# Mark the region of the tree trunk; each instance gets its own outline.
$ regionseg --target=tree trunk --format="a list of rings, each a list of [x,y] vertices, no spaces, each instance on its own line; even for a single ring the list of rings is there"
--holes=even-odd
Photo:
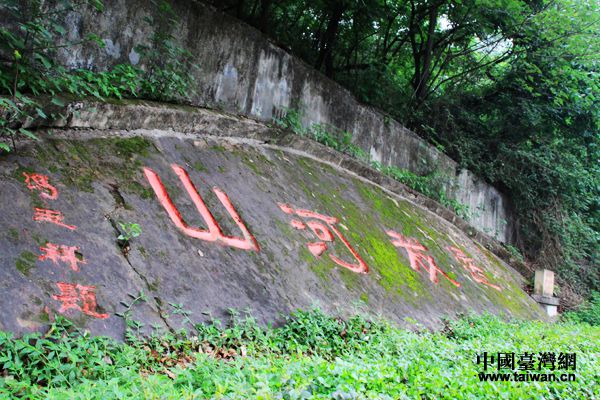
[[[333,77],[334,70],[333,59],[333,49],[337,36],[337,32],[341,18],[347,7],[346,3],[342,1],[336,1],[332,6],[329,19],[326,30],[320,41],[320,50],[314,67],[318,70],[320,70],[324,63],[325,66],[325,74],[330,77]]]
[[[422,39],[419,48],[419,54],[415,55],[415,72],[413,80],[413,86],[416,104],[420,104],[427,96],[429,88],[429,82],[431,75],[431,65],[434,55],[434,42],[435,30],[437,22],[438,5],[434,5],[429,9],[428,16],[428,31],[425,45],[423,46]]]
[[[257,26],[261,32],[266,33],[268,29],[269,23],[269,15],[271,4],[274,2],[271,0],[260,0],[260,8],[258,17],[257,22]]]

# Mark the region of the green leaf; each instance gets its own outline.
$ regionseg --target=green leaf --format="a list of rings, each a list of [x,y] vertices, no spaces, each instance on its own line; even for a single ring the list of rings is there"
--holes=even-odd
[[[103,12],[104,10],[104,5],[102,1],[103,0],[90,0],[90,2],[95,9],[99,12]]]
[[[47,116],[41,108],[36,108],[36,112],[38,115],[39,116],[44,119],[47,119]]]
[[[51,103],[61,107],[65,106],[65,103],[61,100],[59,98],[53,97],[51,101]]]
[[[10,152],[11,150],[10,146],[8,144],[4,143],[1,143],[0,141],[0,150],[2,150],[6,152]]]
[[[101,37],[95,34],[91,33],[86,36],[86,40],[93,42],[99,46],[100,48],[104,48],[105,46],[105,44]]]
[[[18,131],[25,136],[29,137],[30,138],[35,140],[39,140],[39,138],[34,134],[30,131],[24,128],[19,128],[19,130]]]

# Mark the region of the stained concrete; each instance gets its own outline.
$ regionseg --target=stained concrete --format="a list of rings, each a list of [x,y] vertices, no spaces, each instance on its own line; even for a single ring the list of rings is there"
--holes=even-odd
[[[95,287],[99,313],[110,314],[105,320],[92,317],[75,308],[64,313],[95,334],[105,334],[120,338],[123,334],[123,320],[118,316],[135,295],[143,291],[149,299],[132,308],[133,317],[145,323],[145,329],[180,329],[184,321],[174,305],[181,304],[195,321],[225,317],[229,308],[251,311],[262,322],[278,319],[279,313],[318,305],[329,312],[352,313],[358,311],[383,316],[404,325],[440,326],[442,318],[468,312],[487,312],[523,318],[545,318],[538,306],[521,288],[525,281],[520,275],[462,229],[410,200],[345,169],[352,161],[329,162],[323,149],[323,163],[295,146],[293,136],[279,142],[233,138],[163,129],[127,131],[116,129],[67,128],[36,132],[44,139],[38,143],[21,143],[18,153],[0,157],[0,187],[2,210],[0,217],[0,266],[4,278],[0,284],[0,328],[20,333],[42,329],[60,310],[57,281]],[[183,166],[226,236],[242,234],[210,188],[223,189],[260,247],[260,251],[243,250],[187,236],[169,218],[142,172],[145,166],[157,172],[187,224],[201,228],[207,227],[170,165]],[[305,244],[318,240],[310,232],[293,229],[290,216],[280,210],[279,202],[338,218],[337,228],[369,268],[368,274],[357,274],[330,260],[330,253],[348,262],[354,262],[353,256],[337,237],[321,257],[312,256]],[[458,288],[440,273],[435,285],[424,270],[412,270],[405,250],[393,246],[385,231],[391,229],[420,241],[447,276],[461,284]],[[215,134],[225,127],[267,135],[271,129],[255,122],[209,112],[211,118],[201,118],[199,110],[195,122]],[[38,259],[47,243],[78,246],[85,263],[75,272],[64,263]],[[43,199],[38,190],[28,190],[23,173],[46,174],[59,193],[57,200]],[[447,250],[448,245],[460,248],[482,270],[487,280],[501,290],[482,284]],[[62,211],[65,223],[77,226],[76,230],[33,220],[34,207]],[[143,233],[132,239],[125,253],[118,245],[118,222],[138,223]]]
[[[289,108],[301,109],[303,125],[320,124],[351,132],[354,143],[359,146],[375,161],[404,168],[419,174],[428,173],[436,169],[448,177],[447,190],[448,196],[468,206],[471,212],[471,222],[480,231],[491,235],[503,242],[511,243],[514,223],[509,201],[502,193],[469,171],[460,168],[456,163],[384,113],[359,103],[348,91],[275,45],[255,29],[202,3],[177,0],[173,2],[175,12],[180,18],[180,25],[170,27],[180,45],[190,51],[200,68],[192,73],[197,83],[192,99],[193,104],[217,108],[267,121],[274,117],[281,118]],[[153,31],[146,18],[159,18],[158,10],[148,0],[104,0],[105,10],[102,14],[90,9],[66,15],[67,35],[70,40],[77,40],[90,33],[98,34],[105,44],[102,50],[88,44],[65,49],[60,54],[64,63],[71,68],[83,67],[101,70],[117,64],[130,62],[143,67],[145,61],[134,49],[141,44],[148,44]]]

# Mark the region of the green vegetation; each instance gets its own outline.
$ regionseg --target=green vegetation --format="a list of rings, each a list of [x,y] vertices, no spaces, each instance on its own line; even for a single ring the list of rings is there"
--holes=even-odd
[[[147,138],[141,137],[131,137],[129,138],[117,138],[112,141],[112,144],[116,150],[116,154],[124,158],[128,159],[135,155],[148,156],[148,148],[152,146],[151,142]]]
[[[30,275],[30,270],[35,268],[36,261],[38,258],[36,255],[29,251],[23,251],[15,261],[15,266],[23,275],[28,276]]]
[[[335,127],[330,125],[314,124],[307,128],[302,125],[301,120],[302,115],[300,111],[292,108],[285,109],[285,115],[281,118],[274,118],[274,122],[283,129],[287,129],[301,136],[305,136],[334,149],[348,154],[364,161],[368,160],[368,155],[363,149],[355,145],[351,142],[352,134],[346,131],[341,131]]]
[[[154,28],[149,44],[136,47],[140,55],[140,67],[129,64],[119,64],[106,71],[93,71],[85,68],[69,69],[55,60],[59,52],[79,46],[96,46],[105,47],[105,43],[92,33],[78,40],[67,40],[65,15],[88,9],[103,12],[102,0],[58,0],[51,9],[42,0],[4,0],[0,5],[0,10],[13,25],[0,27],[0,53],[3,59],[0,65],[0,139],[9,139],[10,146],[6,141],[0,141],[0,151],[15,149],[15,142],[19,137],[38,138],[29,128],[40,122],[64,118],[65,97],[91,97],[102,100],[109,98],[138,98],[168,101],[182,101],[193,94],[193,72],[198,68],[192,61],[190,53],[175,45],[171,32],[179,23],[169,1],[160,1],[154,3],[157,8],[157,18],[147,20]]]
[[[119,222],[120,233],[117,239],[119,241],[127,243],[133,238],[137,237],[141,235],[142,231],[141,227],[136,223],[125,223]]]
[[[401,330],[384,321],[357,316],[346,319],[330,317],[317,310],[294,312],[280,327],[261,327],[250,317],[242,318],[233,311],[229,323],[194,324],[195,334],[157,334],[144,339],[132,333],[137,327],[131,328],[126,344],[102,337],[91,337],[60,317],[45,334],[30,334],[20,339],[0,331],[0,392],[13,398],[45,399],[132,398],[189,399],[195,398],[262,399],[398,399],[402,398],[439,399],[473,398],[482,399],[572,399],[593,398],[599,394],[594,382],[600,367],[600,362],[595,355],[600,351],[599,328],[583,323],[504,322],[492,316],[468,317],[447,324],[441,332]],[[485,352],[537,353],[542,352],[577,353],[576,382],[479,382],[477,375],[484,367],[476,362],[476,355]],[[531,372],[553,373],[572,372],[542,368]],[[176,311],[189,319],[186,311],[176,306]]]
[[[585,302],[575,311],[565,313],[563,317],[565,320],[578,323],[588,323],[596,326],[600,326],[600,292],[593,292],[590,300]]]
[[[10,240],[14,243],[18,243],[19,237],[19,232],[17,229],[13,228],[9,228],[7,232],[7,235]]]

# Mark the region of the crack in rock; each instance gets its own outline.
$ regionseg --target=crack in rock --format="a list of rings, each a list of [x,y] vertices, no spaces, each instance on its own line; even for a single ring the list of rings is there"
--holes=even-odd
[[[123,234],[115,221],[111,216],[117,209],[124,208],[126,203],[124,198],[121,194],[117,185],[115,184],[110,184],[109,191],[115,200],[115,206],[113,210],[104,215],[105,219],[110,223],[115,232],[117,238]],[[122,245],[120,240],[117,241],[121,249],[121,253],[132,270],[141,280],[144,284],[148,293],[152,293],[151,286],[146,277],[133,265],[128,256],[129,248],[129,243],[125,240]],[[156,308],[155,310],[160,318],[171,333],[175,333],[175,329],[170,325],[161,305],[164,302],[157,296],[151,297]]]

